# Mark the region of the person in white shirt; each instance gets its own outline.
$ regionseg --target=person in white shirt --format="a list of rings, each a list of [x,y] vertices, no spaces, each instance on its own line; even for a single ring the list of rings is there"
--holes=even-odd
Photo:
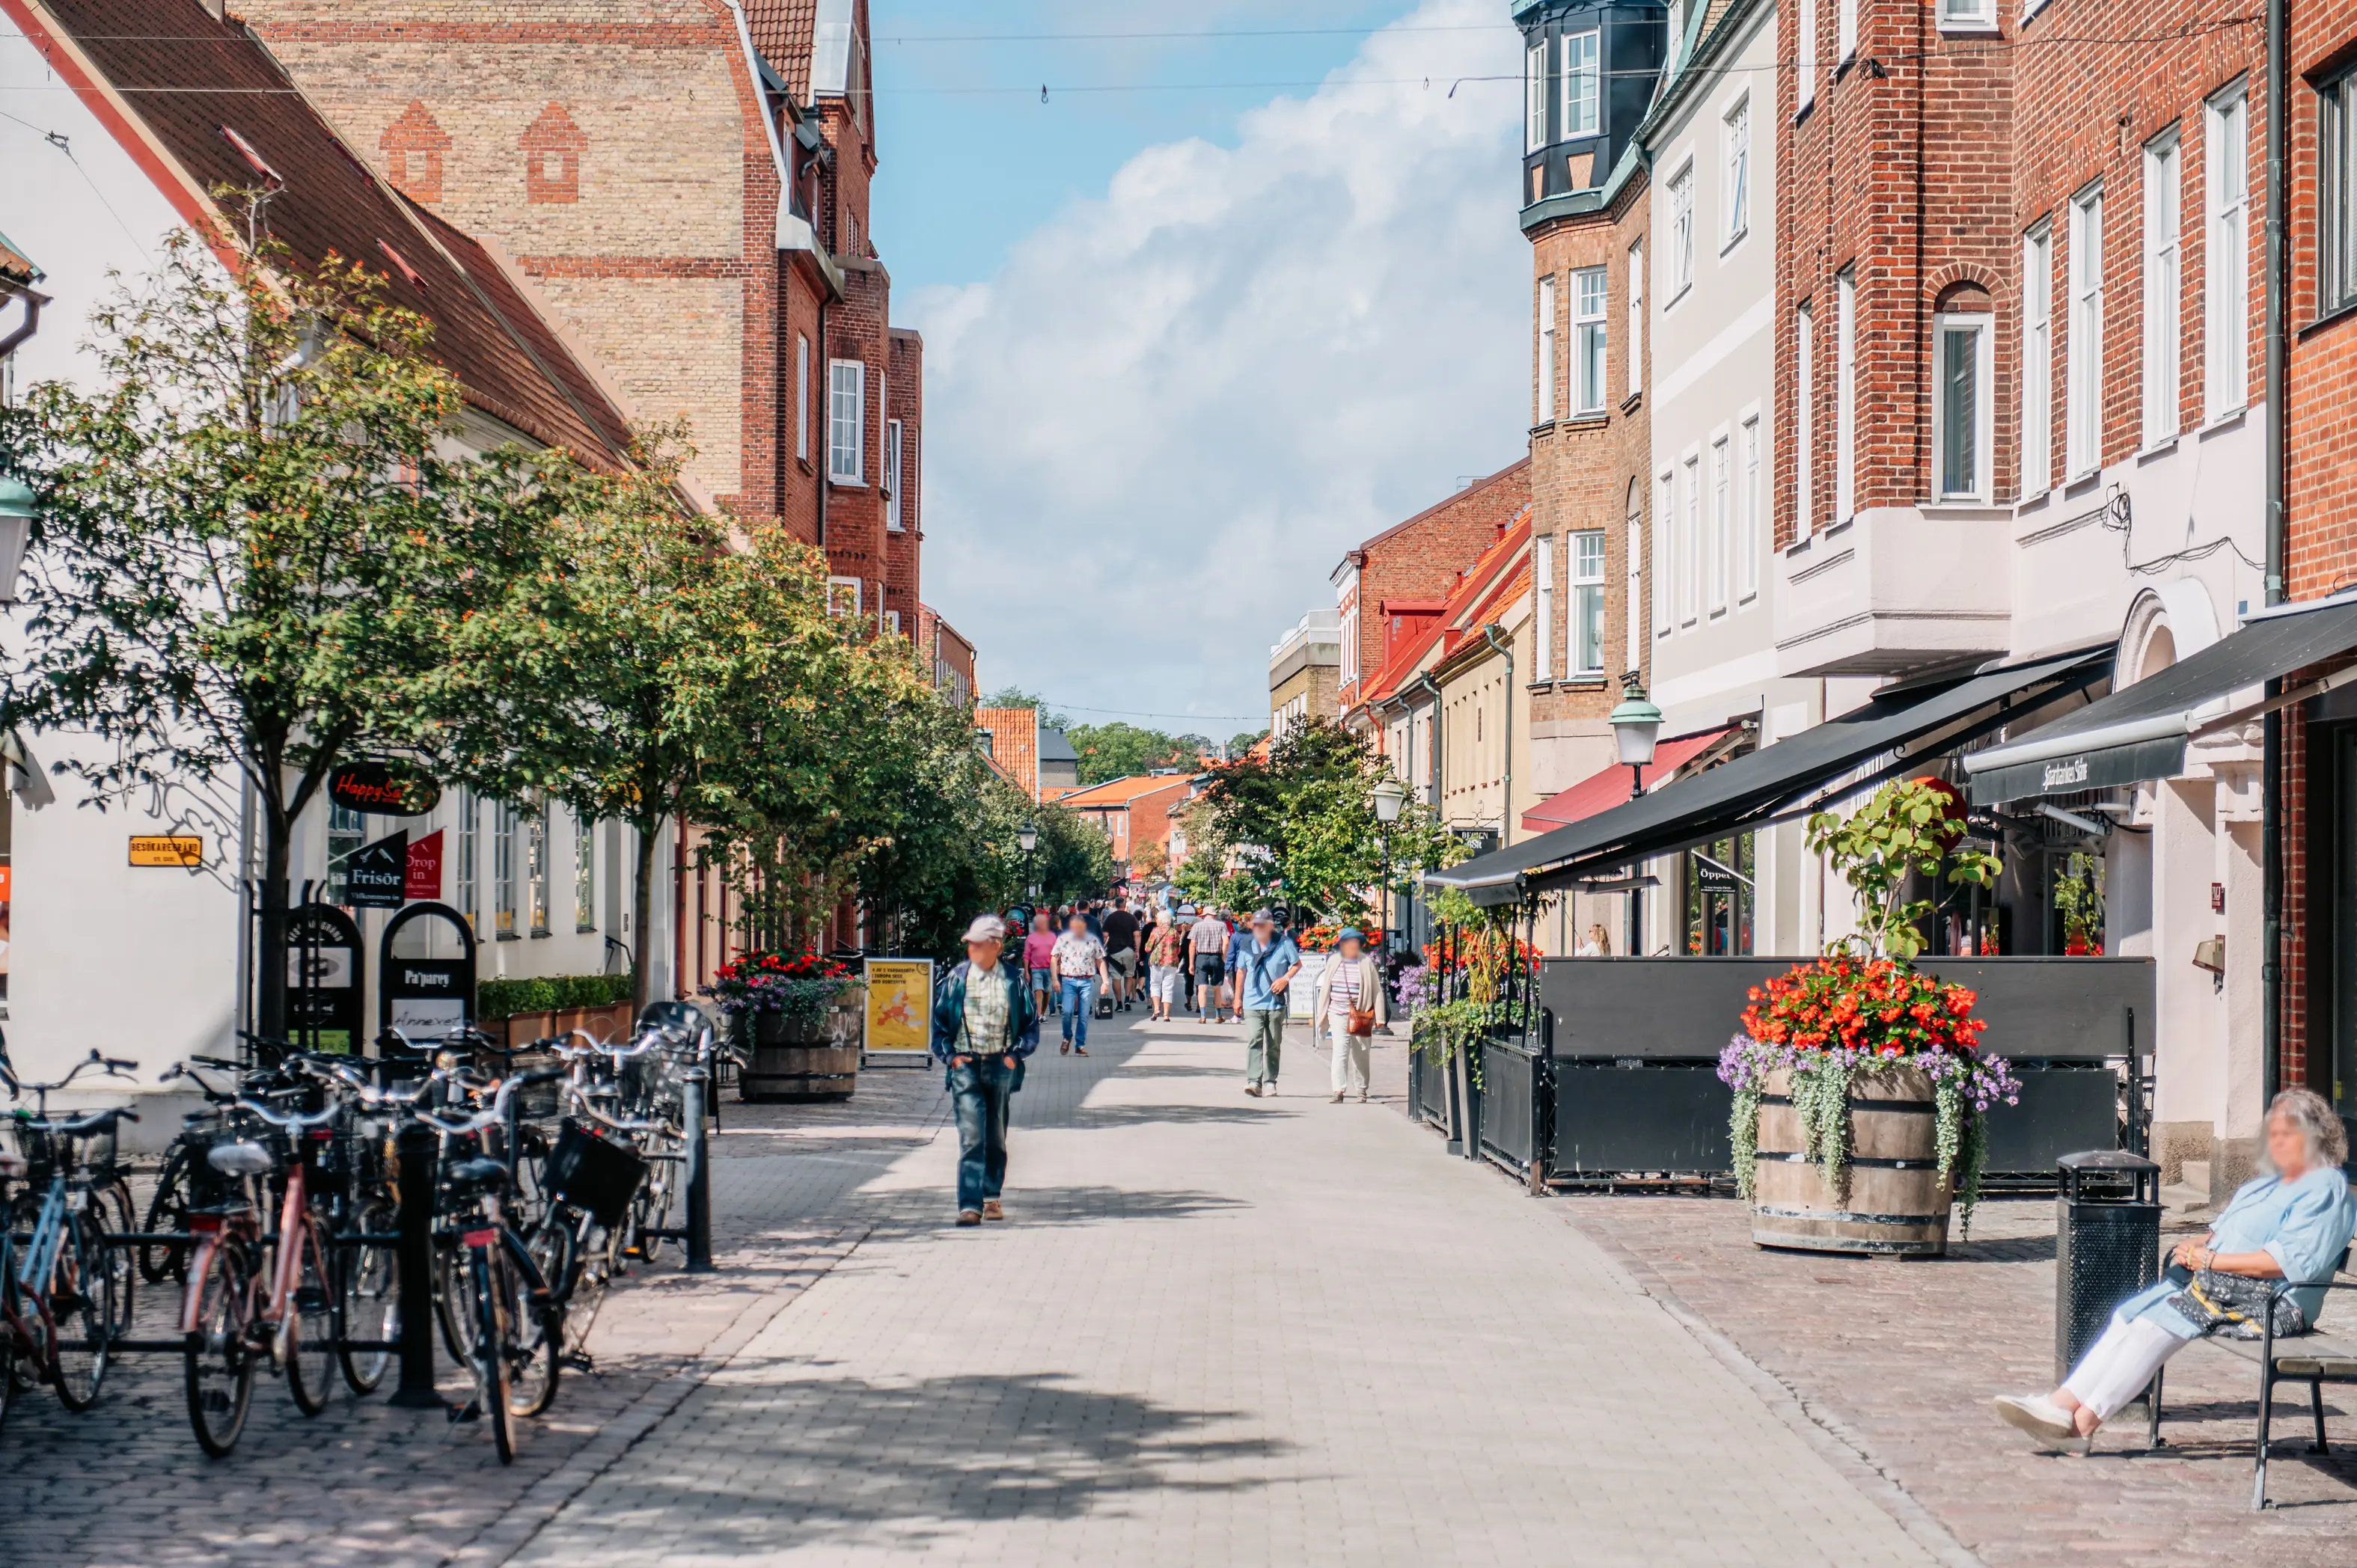
[[[1062,1016],[1063,1052],[1087,1056],[1085,1044],[1098,989],[1106,980],[1105,949],[1101,941],[1090,933],[1086,916],[1076,910],[1071,917],[1066,932],[1056,940],[1051,954],[1051,964],[1057,980]]]
[[[1331,1037],[1333,1052],[1331,1077],[1332,1102],[1342,1102],[1349,1089],[1355,1087],[1359,1102],[1368,1102],[1370,1083],[1370,1034],[1386,1021],[1387,1014],[1380,964],[1362,950],[1363,937],[1355,928],[1346,928],[1338,935],[1336,953],[1318,978],[1314,997],[1313,1018]],[[1363,1019],[1364,1033],[1355,1026]]]
[[[1189,931],[1198,1016],[1204,1022],[1220,1021],[1222,1016],[1221,992],[1231,930],[1215,910],[1206,906]]]

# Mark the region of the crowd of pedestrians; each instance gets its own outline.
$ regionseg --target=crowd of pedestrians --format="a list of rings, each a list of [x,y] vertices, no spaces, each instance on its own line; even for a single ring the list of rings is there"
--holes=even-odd
[[[975,919],[966,935],[967,960],[952,969],[935,999],[932,1050],[945,1067],[960,1133],[959,1224],[1002,1219],[1008,1099],[1017,1091],[1046,1017],[1059,1018],[1062,1053],[1086,1057],[1091,1019],[1146,1003],[1151,1021],[1169,1022],[1183,1005],[1202,1023],[1242,1024],[1245,1031],[1244,1093],[1260,1098],[1276,1093],[1291,988],[1304,968],[1302,950],[1272,908],[1261,908],[1238,920],[1222,909],[1114,898],[1052,909],[1016,909]],[[1369,1036],[1388,1021],[1383,967],[1358,929],[1344,929],[1315,983],[1309,1018],[1332,1042],[1331,1100],[1370,1099]]]

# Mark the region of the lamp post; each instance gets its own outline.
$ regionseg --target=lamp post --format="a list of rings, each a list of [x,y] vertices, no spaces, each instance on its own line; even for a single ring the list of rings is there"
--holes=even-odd
[[[12,478],[0,478],[0,603],[15,603],[20,568],[36,513],[34,492],[22,481]]]
[[[1607,718],[1614,733],[1620,761],[1631,768],[1631,802],[1641,799],[1643,792],[1643,769],[1653,761],[1657,738],[1663,723],[1663,713],[1645,694],[1639,671],[1631,670],[1625,675],[1622,701]],[[1643,938],[1641,889],[1631,888],[1627,940],[1631,956],[1641,956]],[[1632,877],[1640,867],[1632,864]]]
[[[1399,815],[1406,795],[1405,789],[1394,779],[1386,777],[1371,792],[1372,805],[1378,823],[1382,830],[1383,879],[1383,958],[1388,961],[1392,950],[1392,867],[1389,850],[1389,832]]]
[[[1033,877],[1033,854],[1039,837],[1037,826],[1033,821],[1027,819],[1018,830],[1018,843],[1026,857],[1027,897],[1036,900],[1039,896],[1038,886]]]

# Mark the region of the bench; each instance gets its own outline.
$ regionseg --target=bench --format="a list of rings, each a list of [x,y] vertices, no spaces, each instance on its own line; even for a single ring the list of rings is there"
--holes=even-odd
[[[2314,1433],[2311,1453],[2330,1453],[2321,1400],[2323,1384],[2357,1385],[2357,1333],[2352,1333],[2348,1314],[2332,1316],[2333,1292],[2357,1293],[2357,1277],[2351,1277],[2352,1251],[2346,1250],[2333,1276],[2322,1282],[2328,1294],[2319,1329],[2278,1342],[2274,1333],[2270,1310],[2261,1337],[2253,1341],[2213,1335],[2202,1340],[2258,1368],[2259,1391],[2252,1509],[2255,1511],[2267,1508],[2266,1477],[2274,1391],[2279,1382],[2305,1382],[2309,1386]],[[2164,1369],[2157,1374],[2148,1394],[2148,1446],[2159,1447]],[[2276,1281],[2268,1301],[2291,1285]]]

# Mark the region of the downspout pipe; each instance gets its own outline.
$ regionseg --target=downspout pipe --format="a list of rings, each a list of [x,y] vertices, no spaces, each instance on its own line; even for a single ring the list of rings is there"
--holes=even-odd
[[[2267,0],[2265,263],[2265,392],[2268,408],[2266,439],[2266,570],[2263,602],[2271,607],[2287,599],[2287,489],[2288,437],[2287,374],[2288,349],[2286,220],[2288,142],[2287,0]],[[2266,715],[2263,749],[2263,1001],[2262,1040],[2263,1101],[2271,1101],[2281,1083],[2284,869],[2283,716],[2278,710]],[[2280,696],[2280,679],[2267,682],[2267,696]]]
[[[1504,659],[1507,666],[1506,696],[1503,736],[1503,804],[1501,811],[1500,843],[1501,847],[1511,843],[1513,820],[1512,726],[1515,663],[1511,639],[1501,642],[1496,623],[1486,623],[1480,629],[1490,648]]]

